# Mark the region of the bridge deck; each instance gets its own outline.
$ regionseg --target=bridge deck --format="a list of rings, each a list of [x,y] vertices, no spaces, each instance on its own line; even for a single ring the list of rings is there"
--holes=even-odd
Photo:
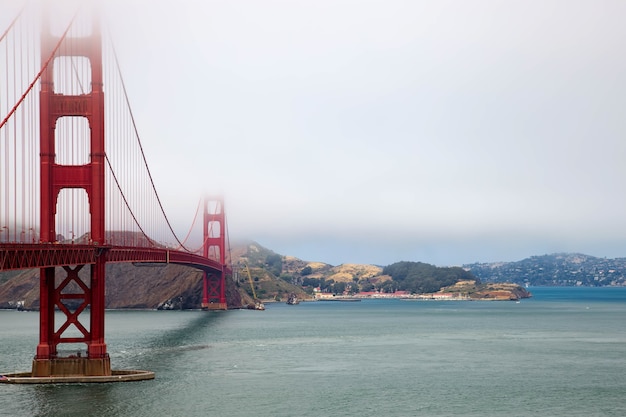
[[[151,248],[116,246],[61,244],[6,244],[0,244],[0,271],[40,268],[45,267],[55,267],[84,264],[95,264],[99,256],[106,256],[106,263],[168,263],[185,265],[193,267],[209,272],[218,272],[223,271],[223,266],[217,261],[196,254],[161,248]]]

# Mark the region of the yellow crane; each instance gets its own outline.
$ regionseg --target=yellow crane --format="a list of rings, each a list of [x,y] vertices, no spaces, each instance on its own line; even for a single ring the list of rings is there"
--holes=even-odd
[[[244,264],[246,268],[247,274],[251,288],[253,295],[254,305],[254,309],[259,310],[265,310],[264,304],[257,299],[256,292],[255,293],[254,283],[251,276],[250,271],[248,264],[245,261]]]

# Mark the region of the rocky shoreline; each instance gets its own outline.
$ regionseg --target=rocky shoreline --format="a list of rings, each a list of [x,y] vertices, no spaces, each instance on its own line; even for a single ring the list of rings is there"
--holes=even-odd
[[[499,283],[479,284],[474,281],[461,281],[451,286],[445,287],[436,293],[428,294],[432,299],[443,299],[448,296],[451,299],[482,301],[517,301],[521,299],[532,297],[532,294],[522,287],[516,284],[504,283]]]

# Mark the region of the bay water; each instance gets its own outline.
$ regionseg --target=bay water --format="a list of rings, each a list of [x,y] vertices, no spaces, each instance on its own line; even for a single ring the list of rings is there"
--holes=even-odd
[[[106,311],[106,339],[113,369],[143,369],[157,372],[154,381],[102,384],[0,385],[0,416],[351,416],[626,416],[626,288],[531,288],[533,298],[515,302],[364,300],[360,302],[304,302],[294,306],[279,303],[266,305],[266,311],[237,310],[221,312],[185,311]],[[0,311],[0,373],[29,371],[38,340],[38,312]]]

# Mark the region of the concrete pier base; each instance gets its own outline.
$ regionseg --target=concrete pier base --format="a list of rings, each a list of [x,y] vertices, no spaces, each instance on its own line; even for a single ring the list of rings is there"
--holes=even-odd
[[[147,380],[156,378],[154,372],[139,370],[111,370],[109,357],[95,359],[75,357],[48,359],[44,360],[38,359],[33,359],[32,372],[0,374],[0,383],[26,384],[91,383],[123,382]]]
[[[104,376],[71,375],[63,376],[44,376],[40,377],[34,376],[30,372],[20,373],[0,374],[0,383],[21,384],[53,384],[76,383],[100,383],[123,382],[150,380],[155,378],[155,373],[150,371],[136,370],[113,370],[110,375]]]
[[[57,377],[76,376],[110,376],[112,373],[108,354],[106,357],[93,359],[89,358],[70,357],[66,358],[44,359],[34,359],[32,366],[32,377],[49,377],[53,376]]]
[[[227,310],[227,305],[226,303],[212,302],[210,303],[202,303],[202,306],[201,306],[203,310]]]

